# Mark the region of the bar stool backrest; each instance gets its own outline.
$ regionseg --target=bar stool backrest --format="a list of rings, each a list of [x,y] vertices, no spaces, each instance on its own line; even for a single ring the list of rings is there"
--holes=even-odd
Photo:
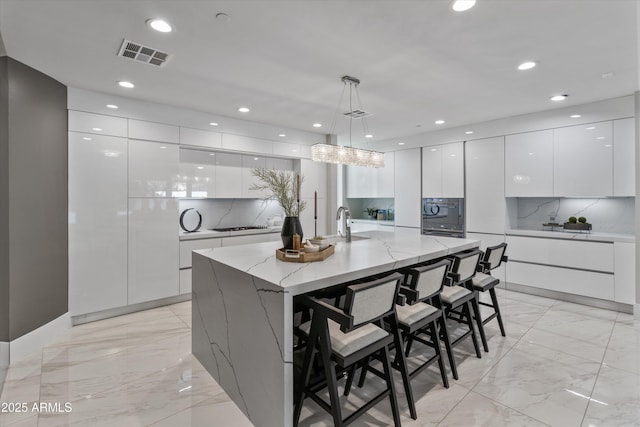
[[[471,279],[475,274],[482,253],[478,249],[471,251],[454,255],[453,260],[452,273],[458,274],[457,281],[459,283],[463,283]]]
[[[431,297],[441,292],[445,281],[446,274],[450,265],[450,261],[446,260],[442,260],[437,263],[425,266],[414,268],[419,274],[414,288],[413,283],[409,284],[417,293],[417,300],[423,300]]]
[[[485,253],[484,259],[486,270],[492,270],[500,266],[503,260],[503,257],[506,251],[507,243],[502,243],[495,246],[487,247]]]
[[[384,317],[391,311],[395,309],[395,304],[400,284],[401,275],[396,273],[384,278],[360,284],[348,286],[346,296],[344,312],[353,317],[353,327],[366,323],[371,322],[379,318]]]

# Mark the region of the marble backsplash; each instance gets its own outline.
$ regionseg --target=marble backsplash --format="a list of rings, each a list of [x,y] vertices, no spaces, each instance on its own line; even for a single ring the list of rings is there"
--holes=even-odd
[[[556,222],[561,224],[567,221],[569,217],[573,216],[577,217],[584,216],[593,227],[592,231],[599,232],[630,234],[635,234],[634,218],[635,214],[635,197],[625,198],[597,198],[593,199],[571,198],[523,198],[511,199],[508,203],[510,222],[510,228],[519,229],[542,230],[542,223],[549,223],[551,215],[556,217]]]
[[[273,200],[249,199],[203,199],[201,200],[180,200],[179,205],[180,212],[189,208],[194,208],[199,211],[202,216],[202,229],[218,228],[240,226],[267,226],[267,218],[278,216],[283,217],[283,211],[277,202]]]

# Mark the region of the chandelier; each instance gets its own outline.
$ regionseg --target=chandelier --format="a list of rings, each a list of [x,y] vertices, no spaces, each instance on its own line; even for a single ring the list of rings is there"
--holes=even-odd
[[[367,130],[366,119],[371,114],[363,110],[359,96],[358,87],[360,80],[354,77],[348,76],[342,76],[343,88],[333,120],[331,127],[330,134],[334,132],[337,117],[347,84],[349,84],[349,111],[342,114],[349,117],[349,146],[334,145],[328,144],[316,144],[311,147],[312,156],[312,160],[327,163],[372,167],[384,167],[384,153],[375,151],[352,147],[352,135],[353,119],[362,120],[365,137],[371,137]],[[354,90],[358,101],[359,108],[354,110],[352,106],[353,96]]]

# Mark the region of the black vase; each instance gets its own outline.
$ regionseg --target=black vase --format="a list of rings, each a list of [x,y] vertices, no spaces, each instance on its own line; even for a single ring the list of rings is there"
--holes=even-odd
[[[295,216],[296,217],[285,217],[282,227],[281,233],[281,237],[283,244],[284,249],[293,249],[293,238],[294,234],[300,235],[300,241],[302,242],[303,233],[299,217]]]

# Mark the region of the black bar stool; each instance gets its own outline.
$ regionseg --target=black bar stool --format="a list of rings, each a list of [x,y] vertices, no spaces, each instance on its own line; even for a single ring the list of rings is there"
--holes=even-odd
[[[495,246],[487,247],[478,266],[476,275],[472,278],[471,285],[471,289],[478,292],[484,292],[488,291],[492,302],[491,304],[478,300],[478,304],[492,308],[494,311],[491,315],[481,321],[483,325],[496,318],[501,332],[502,336],[506,336],[502,318],[495,290],[495,287],[499,284],[500,280],[492,276],[490,272],[501,265],[502,262],[507,262],[508,258],[505,254],[508,243],[502,243]]]

